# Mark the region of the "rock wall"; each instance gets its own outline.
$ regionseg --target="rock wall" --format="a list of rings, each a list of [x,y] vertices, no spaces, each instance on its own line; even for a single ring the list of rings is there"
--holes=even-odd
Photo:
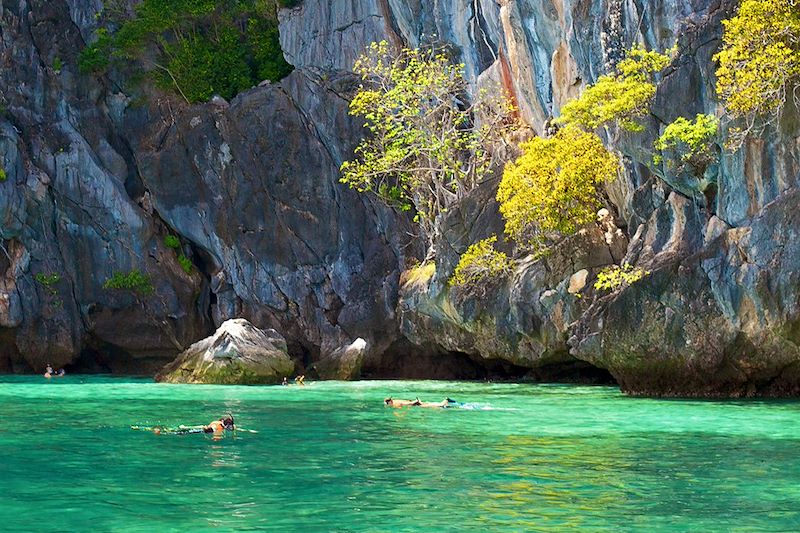
[[[3,2],[0,8],[2,117],[0,121],[0,161],[8,179],[0,183],[0,267],[2,273],[0,319],[6,341],[0,349],[1,366],[13,369],[38,369],[47,361],[61,367],[75,360],[83,351],[100,351],[113,367],[129,370],[153,368],[166,353],[173,353],[205,333],[210,325],[196,298],[204,283],[199,274],[186,275],[159,239],[162,224],[136,204],[135,195],[140,189],[138,170],[128,140],[121,135],[114,115],[120,112],[118,101],[103,84],[77,74],[76,55],[84,44],[78,27],[70,18],[70,6],[62,1]],[[133,294],[102,289],[102,284],[116,272],[128,272],[135,269],[151,274],[156,296],[144,300]],[[38,282],[36,276],[54,276],[49,284]]]
[[[356,141],[360,127],[346,113],[352,81],[348,75],[298,71],[280,84],[255,88],[232,101],[186,108],[168,96],[125,86],[122,79],[97,79],[77,73],[77,56],[94,25],[97,2],[21,1],[0,5],[3,56],[0,155],[8,179],[0,183],[0,245],[0,324],[5,342],[0,350],[0,368],[18,371],[38,370],[45,362],[77,369],[152,372],[228,318],[246,317],[263,327],[275,327],[289,337],[290,351],[303,365],[361,336],[378,355],[400,337],[394,315],[399,274],[414,246],[407,243],[408,224],[379,204],[338,185],[338,168]],[[150,277],[154,290],[151,294],[105,289],[102,285],[115,273],[137,270]],[[181,250],[167,249],[163,239],[168,234],[180,236]],[[176,259],[181,252],[193,262],[187,274]],[[55,282],[38,282],[55,274]]]
[[[97,79],[77,73],[76,55],[92,32],[99,0],[5,0],[0,3],[0,163],[8,176],[0,185],[0,370],[35,371],[47,360],[58,366],[150,372],[230,318],[241,317],[284,334],[295,361],[306,367],[360,337],[368,343],[363,368],[367,376],[397,371],[418,376],[464,358],[464,365],[504,365],[509,373],[582,363],[610,371],[627,391],[652,394],[795,394],[797,297],[790,253],[796,243],[791,223],[800,164],[800,119],[789,112],[778,129],[752,141],[736,153],[724,152],[703,179],[672,175],[650,164],[649,148],[662,127],[677,117],[717,111],[712,57],[719,46],[722,19],[732,14],[735,0],[462,0],[423,2],[415,0],[310,0],[280,12],[281,44],[295,72],[279,84],[263,84],[233,99],[188,107],[166,95],[132,87],[116,77]],[[447,45],[462,62],[474,88],[500,83],[513,94],[523,117],[539,132],[566,101],[608,69],[633,42],[661,51],[678,44],[679,56],[664,75],[645,132],[635,138],[610,131],[610,139],[623,155],[627,171],[607,192],[618,213],[560,245],[549,258],[522,260],[511,278],[481,297],[456,293],[445,285],[459,255],[473,241],[503,230],[489,182],[447,220],[434,274],[400,286],[400,273],[419,255],[408,220],[338,184],[338,166],[348,158],[362,131],[346,110],[356,82],[346,71],[369,42],[384,39],[401,46]],[[599,268],[625,258],[653,272],[634,286],[604,297],[590,288]],[[150,276],[153,295],[102,288],[112,274],[136,269]],[[166,234],[177,235],[192,267],[187,275],[163,240]]]

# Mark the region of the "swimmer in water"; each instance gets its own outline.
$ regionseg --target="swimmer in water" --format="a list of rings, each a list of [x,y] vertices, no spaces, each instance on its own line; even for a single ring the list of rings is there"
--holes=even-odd
[[[203,428],[203,433],[213,433],[216,435],[220,434],[225,431],[231,431],[235,430],[234,420],[231,414],[229,414],[219,419],[211,422]]]
[[[384,400],[384,405],[397,408],[406,406],[432,408],[441,408],[454,407],[458,402],[449,398],[444,399],[440,402],[424,402],[417,398],[415,400],[395,399],[389,397]]]
[[[442,408],[455,407],[456,401],[449,398],[447,398],[439,402],[419,402],[415,405],[420,407],[433,408]]]
[[[215,420],[204,426],[179,426],[176,428],[172,428],[160,426],[156,426],[151,428],[146,428],[138,426],[131,426],[132,429],[152,429],[153,433],[158,434],[174,434],[178,435],[200,433],[213,434],[215,438],[220,438],[225,431],[233,431],[236,429],[233,416],[229,414],[217,420]]]
[[[418,398],[414,400],[398,399],[394,399],[390,397],[384,400],[384,405],[390,407],[399,408],[407,406],[414,406],[419,405],[420,401]]]

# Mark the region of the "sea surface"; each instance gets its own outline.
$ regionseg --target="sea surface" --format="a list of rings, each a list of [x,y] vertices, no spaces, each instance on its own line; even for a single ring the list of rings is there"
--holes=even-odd
[[[671,401],[630,398],[609,387],[416,381],[323,382],[285,387],[192,386],[156,384],[144,379],[78,376],[47,380],[41,377],[0,376],[0,506],[3,532],[116,532],[339,531],[368,532],[566,531],[800,531],[800,402],[752,401]],[[175,435],[131,430],[130,425],[202,425],[230,411],[244,430],[217,440],[205,434]],[[458,409],[386,408],[381,401],[387,396],[438,401],[447,396],[468,404]]]

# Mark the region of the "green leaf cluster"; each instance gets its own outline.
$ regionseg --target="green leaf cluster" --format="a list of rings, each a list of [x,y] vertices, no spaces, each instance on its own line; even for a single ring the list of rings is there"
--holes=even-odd
[[[622,266],[614,265],[605,268],[598,273],[597,279],[594,285],[594,289],[612,291],[624,285],[630,285],[640,280],[651,272],[639,268],[635,268],[628,263],[624,263]]]
[[[35,275],[34,278],[38,283],[46,287],[49,287],[56,284],[61,280],[61,276],[56,273],[45,274],[47,273],[40,272]]]
[[[455,205],[491,172],[498,146],[503,145],[505,136],[519,125],[513,118],[513,108],[500,90],[490,95],[482,91],[469,103],[467,84],[463,75],[463,65],[453,64],[447,54],[434,50],[406,49],[394,52],[385,41],[371,44],[367,52],[356,61],[354,71],[361,76],[363,82],[350,104],[350,114],[363,118],[369,134],[356,148],[354,160],[343,162],[341,182],[360,192],[370,192],[403,211],[412,211],[431,245],[437,217]]]
[[[663,54],[638,48],[634,48],[628,51],[626,58],[618,64],[616,73],[600,76],[594,85],[590,86],[576,99],[570,101],[562,107],[560,116],[554,121],[558,124],[567,125],[575,125],[590,131],[615,122],[628,131],[639,131],[643,129],[638,119],[649,112],[649,106],[656,92],[656,86],[652,77],[671,63],[670,55],[672,51]]]
[[[119,272],[114,273],[112,277],[105,281],[103,285],[103,289],[128,290],[146,296],[154,293],[154,288],[149,277],[137,270],[133,270],[126,274]]]
[[[185,273],[189,274],[192,272],[193,264],[189,258],[184,254],[180,254],[177,259],[179,264]]]
[[[114,50],[114,41],[107,28],[99,28],[95,33],[95,41],[81,51],[78,57],[78,67],[80,72],[84,74],[99,74],[104,72],[110,67],[110,59]]]
[[[779,115],[789,95],[800,83],[800,0],[742,0],[736,15],[723,23],[724,29],[722,50],[713,57],[719,64],[717,71],[717,93],[721,98],[727,111],[732,117],[746,119],[749,130],[757,119]]]
[[[183,253],[178,253],[177,260],[182,269],[188,274],[192,272],[193,265],[192,261]],[[168,248],[178,251],[181,247],[180,239],[176,236],[172,235],[166,235],[164,238],[164,245]]]
[[[498,238],[493,235],[488,238],[473,244],[462,254],[453,274],[448,282],[449,286],[471,289],[479,289],[482,285],[509,275],[512,271],[513,264],[506,254],[495,249],[494,245]]]
[[[180,248],[180,241],[178,237],[173,235],[166,235],[164,238],[164,245],[168,248],[174,249],[176,250]]]
[[[56,273],[50,273],[38,272],[34,277],[35,281],[44,287],[44,288],[50,297],[56,296],[58,292],[55,285],[61,281],[61,276]],[[50,303],[56,303],[55,301]]]
[[[693,121],[680,117],[666,127],[664,131],[654,145],[655,150],[662,152],[654,157],[654,164],[659,165],[664,161],[664,152],[674,152],[679,154],[677,163],[672,157],[666,160],[668,168],[680,170],[687,166],[692,168],[696,175],[701,176],[705,169],[715,158],[712,144],[718,133],[719,121],[714,115],[698,114]]]
[[[6,172],[4,168],[0,167],[0,182],[3,182],[7,180],[7,176]]]
[[[47,301],[49,306],[53,308],[58,308],[63,305],[63,301],[59,298],[57,298],[58,292],[56,286],[62,279],[60,275],[56,273],[50,273],[40,272],[34,275],[35,281],[43,287],[48,296]]]
[[[551,238],[575,232],[578,227],[594,220],[600,205],[598,198],[598,187],[605,182],[616,179],[619,167],[619,159],[607,150],[597,135],[585,132],[574,126],[566,126],[550,138],[535,137],[521,146],[523,153],[517,160],[506,165],[497,195],[501,213],[506,221],[505,232],[515,241],[536,251],[544,247]]]
[[[286,76],[293,68],[285,62],[280,46],[276,13],[277,4],[272,0],[145,0],[137,5],[131,17],[122,9],[115,9],[106,26],[97,31],[95,41],[83,50],[78,59],[79,69],[85,73],[102,73],[114,62],[141,60],[159,87],[177,92],[191,103],[208,101],[215,93],[227,99],[265,79],[276,81]]]

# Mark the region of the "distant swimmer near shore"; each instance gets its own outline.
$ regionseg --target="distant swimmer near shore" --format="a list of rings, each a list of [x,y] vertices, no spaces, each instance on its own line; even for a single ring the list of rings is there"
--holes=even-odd
[[[55,377],[65,377],[65,370],[62,368],[55,372],[53,369],[52,364],[48,363],[45,370],[44,377],[48,379]]]
[[[454,400],[447,398],[439,402],[424,402],[417,398],[415,400],[395,399],[389,397],[384,400],[384,405],[397,408],[407,406],[414,407],[437,408],[441,408],[456,407],[460,405],[460,403]]]

